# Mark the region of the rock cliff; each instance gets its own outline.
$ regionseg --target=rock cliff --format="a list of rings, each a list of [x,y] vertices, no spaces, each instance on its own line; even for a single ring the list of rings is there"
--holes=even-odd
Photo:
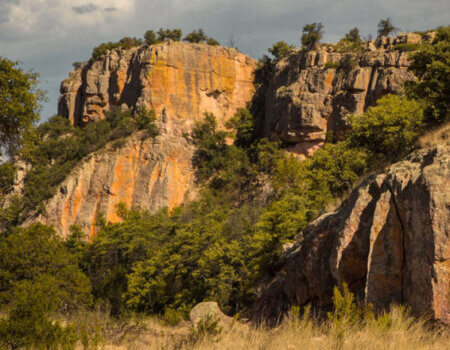
[[[220,123],[229,118],[241,107],[245,107],[253,93],[253,71],[256,61],[234,49],[198,44],[169,42],[151,46],[145,46],[128,50],[115,49],[98,60],[87,63],[70,74],[69,78],[62,82],[59,103],[59,113],[74,124],[81,125],[104,118],[106,112],[112,105],[133,110],[144,107],[155,110],[158,117],[159,136],[154,139],[143,139],[140,134],[132,135],[119,147],[109,146],[88,156],[74,169],[60,186],[58,192],[46,203],[44,211],[36,220],[53,225],[60,234],[67,235],[72,224],[80,225],[85,232],[95,234],[95,220],[98,213],[102,212],[107,220],[114,222],[119,220],[116,214],[116,204],[123,202],[128,207],[139,206],[153,211],[164,206],[171,208],[179,205],[195,192],[194,170],[191,163],[195,148],[182,135],[190,130],[194,122],[203,117],[205,112],[214,113]]]
[[[206,112],[214,113],[218,119],[230,118],[238,107],[244,107],[253,95],[253,71],[256,61],[234,49],[202,44],[193,44],[177,42],[168,42],[150,46],[144,46],[128,50],[114,49],[108,54],[96,61],[86,63],[70,74],[69,78],[62,82],[58,110],[60,115],[68,118],[74,124],[81,125],[91,121],[96,121],[105,117],[104,113],[112,106],[120,106],[133,109],[144,106],[166,116],[169,123],[191,124]]]
[[[350,114],[362,114],[368,106],[375,104],[376,100],[386,94],[400,92],[405,81],[414,78],[408,70],[407,52],[396,50],[396,44],[411,44],[421,40],[420,34],[404,33],[394,38],[389,38],[367,43],[363,53],[338,53],[333,46],[323,46],[314,51],[304,52],[299,50],[295,51],[287,58],[274,65],[263,83],[256,92],[253,111],[257,118],[259,135],[280,140],[293,152],[302,157],[310,155],[325,143],[328,131],[336,137],[340,138],[346,126],[345,117]]]
[[[336,211],[324,214],[304,229],[301,241],[285,252],[284,265],[274,278],[261,287],[257,304],[256,317],[274,319],[289,309],[290,305],[305,305],[309,303],[319,309],[328,309],[332,304],[333,287],[344,282],[348,284],[351,291],[366,303],[372,303],[376,310],[381,310],[393,303],[409,304],[415,314],[428,314],[445,323],[450,324],[450,253],[449,224],[450,201],[449,144],[421,150],[413,153],[404,160],[392,165],[386,173],[373,176],[353,191],[349,197]]]

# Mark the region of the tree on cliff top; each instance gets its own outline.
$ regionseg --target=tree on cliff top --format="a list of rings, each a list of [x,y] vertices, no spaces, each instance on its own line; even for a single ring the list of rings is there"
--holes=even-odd
[[[380,20],[378,24],[378,38],[382,37],[383,36],[387,36],[399,30],[395,27],[392,23],[391,17],[390,19],[388,16],[388,18]]]
[[[435,38],[431,44],[427,43],[421,45],[418,51],[414,53],[409,57],[411,64],[409,68],[416,76],[418,80],[411,81],[406,83],[407,92],[409,97],[419,99],[425,106],[425,115],[426,121],[434,124],[438,122],[444,122],[449,120],[450,100],[450,26],[438,28]]]
[[[195,30],[188,34],[183,38],[184,41],[192,43],[199,43],[203,42],[214,46],[219,45],[218,41],[212,38],[207,36],[204,32],[203,29],[197,29],[199,30]]]
[[[288,44],[284,41],[279,41],[276,43],[270,48],[268,50],[274,57],[276,60],[280,60],[288,56],[290,52],[294,49],[294,46]]]
[[[22,146],[29,142],[34,133],[34,125],[39,119],[38,112],[40,107],[38,103],[44,99],[44,92],[37,88],[37,82],[38,74],[30,72],[25,73],[20,67],[16,67],[19,63],[0,57],[0,156],[3,150],[10,156],[14,155]]]
[[[319,43],[323,36],[323,25],[320,23],[311,23],[313,24],[308,24],[303,27],[302,32],[301,42],[303,47],[307,50],[311,50]]]

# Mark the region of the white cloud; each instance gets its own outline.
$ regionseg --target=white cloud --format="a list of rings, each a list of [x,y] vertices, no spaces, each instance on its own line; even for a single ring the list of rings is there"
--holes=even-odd
[[[0,6],[0,10],[3,14],[0,23],[0,38],[14,40],[20,38],[30,39],[39,36],[47,35],[52,37],[59,36],[65,36],[68,32],[81,27],[97,27],[106,23],[126,21],[134,13],[135,5],[135,0],[5,0],[1,0],[4,1]]]

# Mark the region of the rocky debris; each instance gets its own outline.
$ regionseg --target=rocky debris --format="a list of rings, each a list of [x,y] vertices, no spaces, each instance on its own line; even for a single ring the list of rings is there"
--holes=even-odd
[[[217,302],[201,302],[194,307],[190,312],[190,319],[192,323],[193,327],[198,327],[197,326],[200,321],[214,321],[219,320],[219,326],[230,325],[232,321],[232,318],[224,314],[220,309]]]
[[[450,255],[449,222],[450,202],[449,145],[442,145],[413,152],[404,160],[392,165],[386,173],[372,176],[352,192],[349,197],[336,211],[322,215],[302,231],[303,239],[285,252],[284,265],[275,277],[260,287],[255,318],[261,320],[275,320],[290,309],[291,305],[301,305],[311,304],[319,310],[329,309],[332,304],[333,287],[345,282],[361,301],[372,303],[376,311],[386,309],[391,303],[408,304],[415,314],[427,315],[450,325]]]
[[[419,34],[409,33],[402,33],[395,37],[384,37],[366,44],[365,50],[361,53],[338,53],[330,46],[324,46],[314,51],[305,52],[297,51],[284,60],[277,63],[267,80],[257,91],[254,109],[257,121],[258,132],[261,136],[282,141],[291,152],[298,154],[300,158],[309,156],[324,144],[328,134],[341,139],[347,126],[345,117],[351,114],[361,114],[381,97],[389,93],[399,93],[403,87],[403,82],[415,78],[408,70],[407,52],[395,50],[395,44],[416,43],[423,39]]]
[[[163,112],[171,121],[190,125],[206,112],[214,113],[219,119],[232,117],[238,107],[244,107],[251,98],[254,89],[252,74],[256,61],[234,49],[202,44],[191,44],[172,41],[155,45],[129,49],[113,49],[106,55],[95,61],[91,61],[72,72],[68,78],[62,82],[58,113],[67,118],[74,124],[82,125],[88,122],[103,119],[106,112],[114,105],[134,109],[141,108],[154,109],[159,116]]]

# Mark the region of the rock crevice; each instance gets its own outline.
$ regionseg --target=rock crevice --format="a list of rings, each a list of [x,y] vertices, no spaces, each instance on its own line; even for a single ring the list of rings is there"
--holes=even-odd
[[[328,310],[332,305],[333,287],[345,282],[360,301],[373,304],[376,311],[383,310],[393,303],[410,305],[415,314],[426,314],[445,323],[450,323],[450,244],[448,227],[450,207],[449,144],[414,152],[404,160],[391,165],[386,174],[374,175],[354,190],[336,211],[321,216],[304,229],[302,240],[294,245],[285,255],[284,265],[274,278],[260,286],[255,315],[257,319],[276,319],[292,305],[305,305],[311,302],[317,310]]]

